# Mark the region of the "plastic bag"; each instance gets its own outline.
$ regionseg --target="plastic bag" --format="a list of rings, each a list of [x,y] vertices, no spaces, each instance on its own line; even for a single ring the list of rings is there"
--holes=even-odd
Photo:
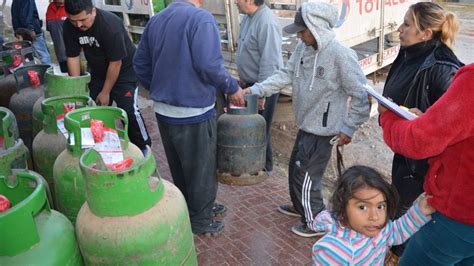
[[[30,85],[35,88],[41,85],[41,81],[38,72],[32,70],[28,70],[27,73],[28,76],[30,80]]]
[[[95,142],[102,142],[104,138],[104,125],[103,121],[99,120],[92,119],[91,122],[90,126],[93,137]]]
[[[4,212],[10,208],[10,203],[9,199],[5,196],[0,194],[0,213]]]
[[[23,59],[21,55],[14,55],[13,58],[12,63],[12,67],[17,68],[15,67],[20,67],[22,63]]]
[[[116,163],[110,164],[106,164],[106,167],[116,172],[119,172],[128,169],[133,163],[133,159],[129,157],[121,161]]]
[[[68,103],[64,103],[63,106],[64,114],[66,114],[74,110],[75,110],[76,105],[74,104],[76,103],[70,102],[66,102]]]

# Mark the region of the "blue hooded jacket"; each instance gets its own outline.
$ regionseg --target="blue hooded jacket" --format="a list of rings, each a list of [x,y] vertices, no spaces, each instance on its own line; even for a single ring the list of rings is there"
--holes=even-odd
[[[237,81],[226,71],[221,51],[219,32],[215,19],[207,10],[197,8],[192,4],[186,1],[174,1],[171,5],[150,19],[142,36],[133,61],[136,74],[143,86],[149,91],[152,100],[174,106],[181,107],[204,108],[212,105],[215,101],[216,89],[220,89],[223,93],[232,94],[238,90]]]

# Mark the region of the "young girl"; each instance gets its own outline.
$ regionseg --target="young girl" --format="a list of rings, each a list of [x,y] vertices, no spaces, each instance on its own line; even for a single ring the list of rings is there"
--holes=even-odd
[[[18,28],[14,33],[16,38],[20,41],[29,41],[32,43],[34,42],[36,38],[34,34],[31,30],[24,28]]]
[[[395,189],[377,172],[371,168],[363,166],[353,166],[346,171],[338,181],[335,192],[331,198],[332,211],[323,211],[307,226],[315,231],[324,231],[328,233],[313,245],[313,263],[317,265],[340,265],[345,264],[356,265],[383,265],[385,256],[389,248],[393,245],[398,245],[404,242],[427,222],[431,219],[431,214],[435,211],[427,202],[425,197],[421,197],[402,217],[392,222],[388,220],[394,216],[398,199],[398,195]]]

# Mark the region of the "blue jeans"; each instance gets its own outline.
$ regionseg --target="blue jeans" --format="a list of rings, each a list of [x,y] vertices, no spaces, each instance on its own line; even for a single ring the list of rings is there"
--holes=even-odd
[[[437,212],[432,215],[432,220],[422,227],[410,240],[399,262],[399,266],[408,265],[474,265],[474,226],[461,223],[451,219]]]
[[[50,65],[51,63],[51,59],[48,47],[44,38],[44,34],[42,33],[36,35],[36,39],[32,44],[33,47],[36,54],[35,54],[40,60],[42,64],[46,64]]]

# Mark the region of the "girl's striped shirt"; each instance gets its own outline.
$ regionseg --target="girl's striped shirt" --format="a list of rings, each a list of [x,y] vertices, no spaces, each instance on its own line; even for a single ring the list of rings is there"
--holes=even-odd
[[[431,219],[431,216],[425,216],[419,208],[417,203],[408,210],[406,214],[394,221],[389,221],[376,237],[369,237],[343,226],[333,218],[328,211],[323,211],[307,226],[315,231],[325,231],[328,233],[314,244],[312,253],[313,265],[383,265],[385,256],[389,248],[394,245],[400,245],[406,241],[426,223]]]

